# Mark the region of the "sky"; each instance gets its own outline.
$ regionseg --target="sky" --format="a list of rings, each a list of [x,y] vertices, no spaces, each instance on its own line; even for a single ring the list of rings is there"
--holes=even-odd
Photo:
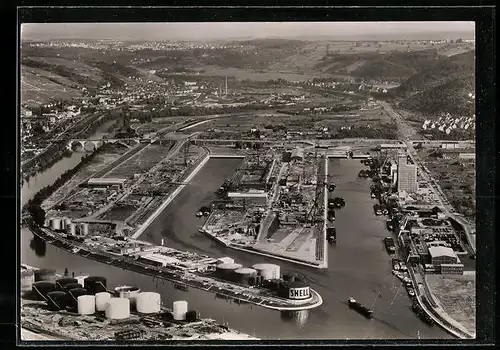
[[[389,40],[396,35],[401,40],[401,36],[418,33],[425,36],[441,33],[463,33],[469,32],[472,38],[474,34],[474,22],[439,22],[434,22],[245,22],[215,22],[171,23],[30,23],[22,24],[21,31],[21,39],[27,40],[78,39],[144,40],[216,40],[250,38],[280,37],[289,38],[301,38],[328,37],[342,39],[342,37],[370,36],[385,37]]]

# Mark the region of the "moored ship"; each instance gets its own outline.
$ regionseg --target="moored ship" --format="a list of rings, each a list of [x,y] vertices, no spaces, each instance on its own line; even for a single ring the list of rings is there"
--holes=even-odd
[[[355,300],[354,298],[350,297],[348,300],[349,307],[353,309],[361,314],[367,318],[372,319],[373,317],[373,311],[368,308]]]

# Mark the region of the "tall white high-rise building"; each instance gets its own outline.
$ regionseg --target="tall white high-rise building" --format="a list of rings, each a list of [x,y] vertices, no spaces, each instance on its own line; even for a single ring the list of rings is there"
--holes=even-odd
[[[398,159],[398,172],[397,176],[398,188],[398,192],[404,191],[407,193],[413,193],[417,192],[418,188],[417,177],[417,168],[415,164],[408,164],[407,157],[406,155],[400,155]]]

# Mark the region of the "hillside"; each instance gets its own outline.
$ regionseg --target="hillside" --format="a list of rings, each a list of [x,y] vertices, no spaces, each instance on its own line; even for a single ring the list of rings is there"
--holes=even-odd
[[[403,95],[432,88],[459,77],[467,77],[475,74],[475,56],[474,51],[468,51],[468,52],[448,57],[443,57],[420,71],[402,83],[396,91],[398,95]]]
[[[331,74],[345,74],[366,79],[391,80],[404,80],[416,74],[423,66],[432,65],[439,57],[436,49],[428,49],[430,50],[409,51],[411,52],[399,51],[392,51],[384,53],[376,52],[369,52],[348,54],[330,53],[324,56],[322,60],[317,64],[315,68],[321,71]]]
[[[474,114],[475,106],[468,94],[475,94],[475,58],[473,50],[465,53],[456,55],[438,60],[436,63],[422,70],[402,83],[399,87],[392,92],[394,96],[403,100],[399,105],[403,108],[416,112],[427,114],[431,114],[450,113],[468,115]]]
[[[81,97],[83,92],[82,88],[93,89],[108,83],[117,87],[121,86],[126,82],[130,82],[130,78],[139,77],[145,77],[149,79],[160,79],[139,68],[134,67],[122,63],[118,63],[95,50],[83,50],[79,49],[59,50],[59,55],[50,50],[30,50],[31,56],[27,56],[24,51],[21,60],[21,98],[23,103],[36,104],[47,102],[51,99],[68,99]]]

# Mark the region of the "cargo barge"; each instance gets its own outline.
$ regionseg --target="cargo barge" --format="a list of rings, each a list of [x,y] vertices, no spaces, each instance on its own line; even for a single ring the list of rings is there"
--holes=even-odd
[[[419,302],[414,302],[412,306],[412,309],[417,315],[420,319],[430,326],[432,326],[434,325],[434,321],[431,316],[428,315],[418,303]]]
[[[286,310],[292,311],[310,309],[320,306],[323,302],[321,296],[314,290],[310,288],[310,297],[306,300],[301,300],[287,299],[276,295],[264,288],[252,287],[233,283],[216,279],[198,274],[194,272],[190,273],[177,267],[165,266],[157,266],[146,263],[127,256],[109,253],[66,239],[61,235],[49,231],[41,228],[36,225],[30,220],[26,220],[26,223],[34,235],[59,248],[73,254],[128,270],[166,280],[176,284],[183,285],[226,296],[230,298],[237,299],[267,308],[281,311]],[[79,248],[78,253],[73,252],[74,248]]]
[[[355,300],[355,299],[351,297],[348,299],[348,303],[349,307],[360,313],[362,315],[369,319],[372,319],[373,317],[373,311],[368,308]]]
[[[384,242],[386,249],[389,254],[395,254],[396,250],[395,243],[394,244],[394,239],[391,237],[386,237],[385,239],[384,237]]]

